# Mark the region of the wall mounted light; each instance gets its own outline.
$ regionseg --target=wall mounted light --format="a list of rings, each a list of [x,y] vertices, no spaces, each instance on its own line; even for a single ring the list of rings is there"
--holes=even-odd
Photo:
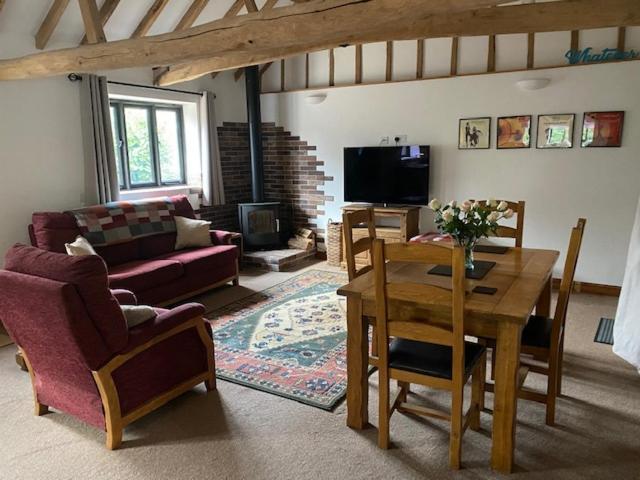
[[[328,94],[324,93],[318,93],[316,94],[312,94],[305,97],[306,104],[315,105],[322,103],[326,100]]]
[[[526,79],[520,80],[516,82],[516,86],[521,90],[526,91],[530,91],[543,89],[549,85],[551,80],[548,78],[537,78],[533,79]]]

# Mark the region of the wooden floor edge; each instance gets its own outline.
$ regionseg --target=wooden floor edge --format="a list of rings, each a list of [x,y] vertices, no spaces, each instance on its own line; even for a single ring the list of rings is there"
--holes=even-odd
[[[574,286],[573,291],[577,293],[583,293],[592,294],[615,297],[619,297],[621,289],[621,287],[612,285],[590,283],[588,282],[574,282]],[[561,280],[557,278],[553,278],[553,289],[558,291]]]

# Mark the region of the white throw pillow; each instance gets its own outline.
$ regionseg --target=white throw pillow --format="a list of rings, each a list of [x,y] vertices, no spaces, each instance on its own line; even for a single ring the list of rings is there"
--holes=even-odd
[[[156,317],[156,312],[152,307],[144,305],[120,305],[124,315],[129,329]]]
[[[211,246],[212,244],[210,233],[211,222],[193,219],[177,216],[173,218],[175,219],[177,235],[176,239],[175,250],[178,250],[191,247],[202,247]]]
[[[97,255],[96,251],[94,249],[88,240],[82,236],[77,236],[74,242],[70,243],[65,243],[66,251],[68,255],[74,256]]]

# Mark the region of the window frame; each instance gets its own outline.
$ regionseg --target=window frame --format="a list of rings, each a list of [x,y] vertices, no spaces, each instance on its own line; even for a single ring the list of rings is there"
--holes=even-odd
[[[179,104],[138,101],[122,99],[110,99],[109,106],[115,109],[115,125],[111,126],[120,145],[114,145],[114,149],[120,152],[120,166],[124,183],[119,185],[120,191],[133,191],[148,188],[160,188],[168,186],[179,186],[187,184],[185,141],[184,114],[183,106]],[[126,116],[125,111],[126,107],[143,108],[147,111],[151,159],[155,182],[151,182],[135,184],[131,183],[126,126]],[[163,181],[160,164],[159,145],[156,116],[158,110],[174,111],[176,116],[178,135],[178,145],[180,173],[181,178],[177,181]]]

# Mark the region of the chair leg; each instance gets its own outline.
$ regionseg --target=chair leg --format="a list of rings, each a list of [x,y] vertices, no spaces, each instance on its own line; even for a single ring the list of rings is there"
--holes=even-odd
[[[390,441],[389,434],[390,411],[389,402],[390,399],[388,371],[384,368],[379,370],[379,383],[378,387],[379,391],[379,409],[378,446],[382,449],[388,449]]]
[[[550,426],[555,425],[555,411],[557,395],[558,375],[558,360],[555,354],[551,354],[549,360],[549,366],[547,383],[546,406],[546,424]]]
[[[469,426],[472,430],[478,431],[480,428],[480,413],[484,395],[484,373],[483,365],[486,365],[486,352],[480,359],[478,364],[475,368],[472,375],[472,396],[470,410],[470,414],[471,416]]]
[[[453,469],[460,469],[461,461],[461,441],[462,437],[463,407],[463,388],[457,388],[452,389],[451,427],[450,436],[450,453],[449,451],[450,467]]]
[[[485,407],[486,380],[487,368],[487,361],[486,354],[485,352],[484,359],[480,361],[479,369],[480,369],[479,375],[480,379],[480,391],[479,402],[478,406],[480,411],[483,411]]]
[[[397,384],[398,388],[401,390],[401,394],[398,399],[402,402],[406,402],[407,400],[407,394],[410,393],[410,383],[401,381],[398,381]]]
[[[495,380],[496,362],[496,348],[492,349],[491,362],[491,380]]]
[[[106,447],[110,450],[114,450],[118,449],[121,445],[122,441],[122,436],[123,430],[121,426],[112,424],[107,426],[107,430]]]
[[[377,357],[378,355],[378,340],[375,326],[373,326],[372,329],[372,341],[371,352],[372,356]]]
[[[556,390],[557,396],[562,396],[562,388],[563,366],[563,356],[564,338],[564,334],[560,340],[559,351],[557,363],[557,385]]]
[[[36,416],[40,416],[44,415],[49,412],[48,406],[40,403],[37,399],[34,399],[35,406],[34,411],[34,412]]]

